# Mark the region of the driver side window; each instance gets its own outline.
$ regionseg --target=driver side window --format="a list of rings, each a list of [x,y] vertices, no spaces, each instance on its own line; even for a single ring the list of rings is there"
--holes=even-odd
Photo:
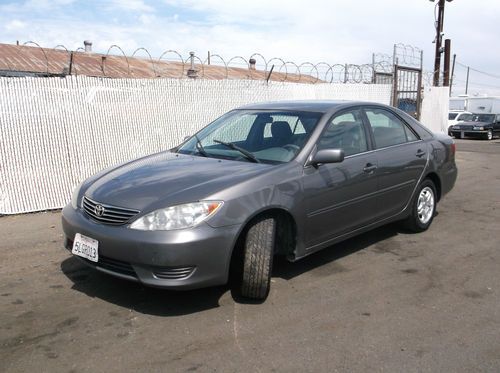
[[[357,154],[368,150],[366,135],[363,126],[360,111],[358,110],[353,110],[339,114],[333,117],[318,142],[317,147],[318,150],[325,149],[343,149],[345,156]]]

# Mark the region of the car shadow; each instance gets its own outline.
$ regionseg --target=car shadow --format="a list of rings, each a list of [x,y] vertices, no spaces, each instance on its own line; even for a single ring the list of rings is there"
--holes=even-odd
[[[97,298],[140,313],[161,316],[175,316],[191,314],[218,307],[220,298],[228,290],[228,286],[222,286],[195,290],[181,291],[176,291],[147,287],[137,283],[116,278],[98,271],[88,266],[75,257],[70,257],[61,262],[61,271],[73,282],[72,289],[85,294],[90,297]]]
[[[231,292],[232,297],[235,302],[245,304],[258,304],[263,302],[250,300],[240,297],[229,285],[195,290],[181,291],[175,291],[146,287],[138,283],[122,280],[97,271],[87,266],[75,257],[69,257],[61,263],[61,271],[73,282],[72,289],[85,294],[90,297],[94,297],[140,313],[166,317],[191,314],[219,307],[221,298],[227,291]],[[274,263],[272,277],[277,277],[288,280],[307,272],[329,264],[343,257],[365,249],[370,246],[394,236],[403,231],[397,224],[390,224],[339,243],[326,248],[299,261],[291,263],[278,256]]]
[[[402,232],[407,233],[397,224],[390,224],[362,234],[336,244],[314,253],[296,262],[290,262],[282,257],[278,257],[274,263],[273,272],[273,277],[278,277],[287,280],[289,280],[304,273],[331,263],[341,258],[363,250],[372,245],[397,235]]]

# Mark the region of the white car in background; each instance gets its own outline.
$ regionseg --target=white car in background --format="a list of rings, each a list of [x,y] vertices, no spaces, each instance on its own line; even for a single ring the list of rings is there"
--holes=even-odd
[[[474,116],[473,113],[466,111],[451,111],[449,112],[448,121],[448,135],[450,135],[451,137],[450,131],[451,127],[463,121],[472,121]]]

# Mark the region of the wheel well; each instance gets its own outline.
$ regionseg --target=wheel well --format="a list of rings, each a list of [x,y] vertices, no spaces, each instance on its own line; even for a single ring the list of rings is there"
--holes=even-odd
[[[296,245],[297,226],[293,216],[285,210],[277,208],[266,210],[259,213],[248,221],[240,233],[233,249],[233,257],[243,246],[246,234],[252,223],[259,219],[267,217],[273,217],[276,221],[276,227],[275,246],[274,253],[282,255],[293,255]]]
[[[437,201],[439,201],[441,198],[441,182],[439,177],[436,173],[432,172],[426,176],[426,178],[431,180],[434,184],[436,188],[437,197]]]

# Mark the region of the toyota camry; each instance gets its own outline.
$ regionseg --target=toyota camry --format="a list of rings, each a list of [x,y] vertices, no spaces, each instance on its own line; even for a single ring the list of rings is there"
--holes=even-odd
[[[65,247],[80,260],[102,272],[146,285],[171,289],[189,289],[225,284],[230,279],[242,296],[262,300],[268,296],[274,255],[283,255],[290,261],[296,261],[333,244],[390,222],[401,221],[412,231],[419,232],[429,229],[434,217],[437,203],[453,188],[457,176],[454,142],[448,135],[432,133],[412,117],[397,109],[380,104],[342,101],[295,101],[255,104],[235,109],[222,116],[174,148],[104,170],[84,181],[74,192],[71,202],[63,210],[62,223],[65,234]]]

